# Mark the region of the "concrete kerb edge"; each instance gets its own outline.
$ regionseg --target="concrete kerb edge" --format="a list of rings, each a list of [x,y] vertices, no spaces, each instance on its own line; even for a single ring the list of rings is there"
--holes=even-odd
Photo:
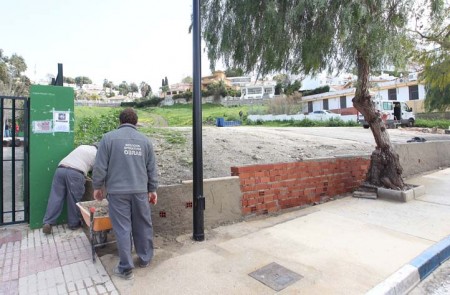
[[[367,292],[366,295],[374,295],[385,294],[394,295],[406,294],[414,288],[419,282],[423,280],[445,261],[450,258],[450,236],[448,236],[425,250],[418,256],[405,265],[386,279]]]

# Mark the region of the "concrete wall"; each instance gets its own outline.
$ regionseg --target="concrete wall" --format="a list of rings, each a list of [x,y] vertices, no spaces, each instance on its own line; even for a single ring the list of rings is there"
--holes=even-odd
[[[267,213],[281,210],[292,207],[301,206],[323,201],[340,194],[352,191],[364,180],[369,164],[370,156],[356,157],[350,156],[314,159],[298,162],[282,163],[236,167],[231,168],[231,172],[234,176],[221,178],[205,179],[203,187],[206,207],[204,213],[205,229],[217,227],[223,224],[241,221],[245,215]],[[192,203],[193,190],[192,181],[186,181],[181,184],[162,186],[158,189],[158,204],[152,207],[152,216],[155,233],[159,235],[176,235],[193,232],[192,226],[193,222]],[[450,141],[437,142],[411,143],[393,146],[399,155],[404,177],[408,177],[414,175],[437,169],[450,166]],[[87,194],[92,194],[92,184],[88,180],[86,184]],[[83,200],[89,200],[88,196]]]
[[[192,181],[186,181],[181,184],[166,186],[162,186],[158,188],[158,204],[152,207],[152,217],[155,233],[164,234],[164,233],[179,234],[192,232],[193,216],[192,208],[193,190],[193,186]],[[241,208],[241,194],[239,184],[239,177],[226,177],[224,178],[205,179],[203,185],[203,191],[205,199],[204,223],[205,229],[216,227],[226,223],[236,222],[242,219]]]
[[[418,174],[438,169],[441,167],[446,167],[450,166],[450,141],[433,141],[435,142],[411,143],[394,145],[394,148],[399,155],[400,160],[403,170],[403,177],[406,178]]]

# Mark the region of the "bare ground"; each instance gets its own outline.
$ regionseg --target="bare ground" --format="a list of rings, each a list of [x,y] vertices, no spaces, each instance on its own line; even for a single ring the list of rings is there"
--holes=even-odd
[[[259,164],[300,161],[304,159],[342,155],[369,155],[375,148],[374,140],[370,130],[359,127],[318,127],[304,128],[292,127],[284,128],[247,126],[229,127],[213,127],[209,126],[202,129],[203,179],[231,176],[231,166],[241,166]],[[166,126],[166,131],[174,132],[180,137],[185,137],[185,143],[177,144],[168,143],[167,138],[156,136],[151,136],[157,157],[161,185],[175,184],[185,180],[191,180],[193,167],[192,128],[184,127],[170,128]],[[419,128],[389,129],[390,138],[393,143],[405,143],[409,139],[416,136],[424,137],[428,140],[450,140],[450,135],[434,134],[429,130]]]

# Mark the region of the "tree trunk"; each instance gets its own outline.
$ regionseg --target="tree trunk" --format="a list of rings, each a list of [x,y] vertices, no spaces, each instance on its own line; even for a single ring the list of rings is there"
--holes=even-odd
[[[376,143],[376,150],[372,153],[369,170],[366,176],[366,183],[379,187],[385,187],[400,190],[404,189],[404,183],[402,177],[402,168],[399,161],[399,156],[394,150],[390,141],[390,138],[385,125],[371,100],[368,83],[369,83],[369,65],[366,57],[363,51],[358,50],[356,59],[357,63],[358,78],[355,95],[352,101],[354,106],[364,117],[366,122],[368,122]]]

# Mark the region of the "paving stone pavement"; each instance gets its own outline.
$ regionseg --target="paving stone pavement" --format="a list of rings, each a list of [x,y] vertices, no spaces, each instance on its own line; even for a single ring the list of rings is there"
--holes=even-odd
[[[11,226],[0,229],[0,295],[30,294],[119,294],[111,279],[100,262],[93,263],[91,255],[91,245],[84,232],[80,229],[73,231],[61,225],[53,227],[53,235],[44,235],[40,229],[31,230],[23,226]]]

